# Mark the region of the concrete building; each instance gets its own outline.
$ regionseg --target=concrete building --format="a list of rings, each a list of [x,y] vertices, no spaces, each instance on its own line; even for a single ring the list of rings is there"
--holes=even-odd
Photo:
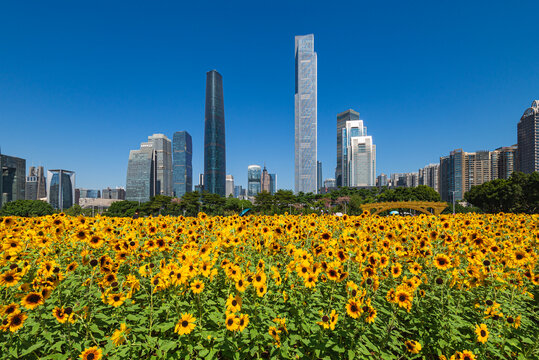
[[[26,175],[26,160],[21,158],[0,154],[0,169],[1,173],[0,186],[0,208],[6,203],[8,202],[25,199]]]
[[[323,184],[322,175],[323,177],[322,168],[322,163],[319,161],[317,161],[317,193],[320,193],[320,189],[322,188]]]
[[[532,103],[530,108],[526,109],[517,126],[518,148],[517,155],[518,171],[520,171],[528,174],[539,171],[539,100],[534,100]]]
[[[516,163],[517,151],[518,147],[516,144],[511,146],[498,148],[491,152],[491,169],[492,179],[508,179],[511,175],[516,169],[517,161]]]
[[[336,183],[336,179],[330,178],[324,180],[324,188],[333,188],[337,187]]]
[[[156,169],[156,154],[152,143],[148,142],[149,143],[142,143],[139,150],[131,150],[130,152],[127,172],[126,189],[126,200],[132,201],[145,202],[149,201],[151,197],[156,196],[156,180],[157,176]]]
[[[28,176],[26,177],[25,194],[25,200],[46,200],[46,177],[44,171],[44,167],[40,166],[36,169],[33,165],[29,169]]]
[[[316,193],[317,189],[317,78],[317,55],[314,49],[314,35],[295,36],[295,148],[295,192]]]
[[[377,187],[384,187],[388,186],[388,178],[386,174],[382,173],[377,177],[376,184]]]
[[[419,185],[424,185],[428,186],[432,188],[439,193],[440,191],[439,184],[439,180],[440,164],[429,164],[423,168],[418,170]]]
[[[112,189],[109,187],[107,188],[102,190],[101,193],[103,199],[121,200],[125,200],[126,198],[126,190],[123,188],[119,187]]]
[[[265,164],[261,175],[261,191],[265,191],[269,193],[271,193],[271,179],[270,175],[267,170]]]
[[[343,141],[343,159],[347,159],[343,167],[347,172],[347,181],[343,186],[357,187],[360,186],[375,186],[376,182],[376,147],[373,143],[372,136],[367,136],[367,129],[363,124],[362,120],[346,121],[346,127],[343,132],[342,143]]]
[[[360,120],[360,114],[352,109],[350,109],[337,115],[337,164],[335,173],[336,185],[338,187],[344,186],[348,186],[348,176],[347,161],[345,155],[343,158],[343,154],[346,150],[345,149],[346,145],[343,141],[343,134],[346,139],[346,122],[351,121]]]
[[[75,204],[75,172],[61,169],[47,170],[47,201],[54,209],[63,210],[69,209],[71,207]]]

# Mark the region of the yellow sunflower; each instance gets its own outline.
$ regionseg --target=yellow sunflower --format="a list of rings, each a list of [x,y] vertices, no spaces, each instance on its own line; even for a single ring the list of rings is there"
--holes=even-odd
[[[192,315],[188,313],[183,313],[175,327],[174,331],[180,335],[183,335],[191,333],[196,326],[195,324],[196,318],[192,316]]]
[[[476,325],[475,332],[477,335],[477,341],[481,343],[486,343],[489,335],[489,332],[486,324],[483,323],[479,325]]]
[[[102,351],[101,349],[94,346],[86,349],[78,356],[83,360],[97,360],[101,359],[102,355]]]

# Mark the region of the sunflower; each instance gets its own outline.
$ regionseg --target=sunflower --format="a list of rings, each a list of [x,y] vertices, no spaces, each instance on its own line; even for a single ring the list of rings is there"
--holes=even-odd
[[[258,287],[266,283],[267,278],[264,272],[257,272],[252,281],[254,287]]]
[[[239,329],[239,319],[236,315],[232,314],[228,314],[226,317],[225,323],[227,330],[231,331],[235,331]]]
[[[437,255],[434,261],[434,265],[437,266],[435,267],[441,270],[446,270],[450,268],[451,266],[451,261],[449,257],[443,254],[438,254],[440,255]]]
[[[185,314],[182,314],[178,322],[175,327],[174,331],[180,335],[183,335],[191,333],[196,326],[195,324],[196,318],[192,316],[192,315],[188,313],[183,313]]]
[[[31,292],[25,296],[22,300],[22,305],[28,309],[31,310],[43,304],[45,300],[41,294],[36,292]]]
[[[245,281],[241,278],[235,282],[235,286],[236,290],[240,292],[244,292],[246,289],[246,285]]]
[[[360,304],[353,299],[349,299],[347,304],[346,306],[347,314],[351,317],[355,319],[357,319],[361,314],[361,309]]]
[[[9,316],[20,312],[18,304],[14,303],[12,303],[4,307],[3,308],[0,312],[1,315],[4,315]]]
[[[191,283],[191,287],[190,287],[194,294],[198,294],[202,292],[204,288],[204,284],[203,282],[199,280],[196,280]]]
[[[15,313],[11,314],[8,318],[8,325],[9,329],[11,332],[15,332],[21,328],[28,317],[25,313],[22,313],[18,312],[20,313]]]
[[[479,325],[476,325],[475,332],[477,335],[477,341],[481,343],[486,343],[487,340],[489,335],[488,329],[486,324],[483,323]]]
[[[375,320],[377,316],[377,310],[370,306],[368,306],[365,312],[366,315],[365,320],[368,323],[374,323]]]
[[[461,354],[461,359],[464,360],[474,360],[476,359],[475,355],[471,352],[467,350],[464,350]]]
[[[65,313],[64,308],[55,307],[52,311],[53,315],[57,320],[60,323],[65,323],[68,319],[69,316]]]
[[[304,278],[304,286],[308,288],[311,288],[315,286],[316,284],[316,279],[315,275],[311,274]]]
[[[262,297],[266,294],[267,290],[267,286],[264,284],[261,285],[256,288],[256,290],[257,296]]]
[[[338,320],[338,313],[334,310],[332,310],[330,314],[330,330],[334,330],[337,322]]]
[[[114,294],[109,294],[107,298],[107,304],[112,306],[115,307],[121,306],[127,298],[125,294],[121,293],[112,293]]]
[[[281,332],[282,331],[273,326],[270,326],[268,330],[268,332],[277,343],[281,342],[280,341],[280,337],[279,335]]]
[[[401,307],[406,308],[409,312],[411,309],[413,297],[409,292],[402,290],[398,290],[395,295],[395,300],[397,304]]]
[[[239,312],[241,309],[242,301],[240,295],[232,296],[232,293],[228,298],[226,304],[227,311],[230,312],[234,313],[235,312]]]
[[[398,278],[402,273],[402,265],[399,263],[395,263],[391,268],[391,273],[393,277],[394,278]]]
[[[122,323],[120,326],[120,329],[116,329],[111,336],[111,340],[113,344],[117,346],[123,344],[126,340],[126,336],[130,333],[131,329],[127,328],[126,324]]]
[[[74,261],[67,266],[67,271],[70,272],[74,271],[78,266],[77,262]]]
[[[0,286],[4,286],[9,287],[14,286],[18,283],[21,278],[21,274],[17,271],[17,267],[13,269],[9,270],[4,273],[0,275]]]
[[[419,353],[422,347],[420,343],[416,341],[412,340],[408,340],[404,342],[406,343],[405,344],[407,348],[407,349],[410,353],[415,354]]]
[[[241,314],[238,318],[238,330],[241,332],[246,328],[249,323],[249,318],[248,314]]]
[[[95,347],[88,348],[83,351],[79,356],[82,360],[97,360],[101,359],[102,355],[102,351],[101,349],[94,346]]]

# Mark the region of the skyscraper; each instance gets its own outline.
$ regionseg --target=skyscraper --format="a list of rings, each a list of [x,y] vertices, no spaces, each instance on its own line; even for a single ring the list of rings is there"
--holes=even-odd
[[[257,165],[251,165],[249,166],[248,167],[248,195],[249,197],[253,197],[257,195],[261,190],[261,167]]]
[[[277,190],[277,178],[276,174],[272,173],[269,174],[270,180],[270,194],[275,194],[275,193]]]
[[[226,175],[226,197],[234,196],[234,177],[231,175]]]
[[[494,150],[491,154],[492,179],[508,179],[515,170],[516,172],[516,154],[518,149],[517,145],[513,145],[506,147],[501,147]]]
[[[517,126],[518,146],[517,154],[518,160],[518,171],[520,171],[528,174],[539,171],[539,100],[534,100],[531,105],[524,113]]]
[[[226,159],[225,136],[225,124],[223,94],[222,76],[215,70],[207,72],[206,89],[205,116],[204,155],[204,190],[213,193],[225,196],[226,190]]]
[[[37,169],[33,166],[29,167],[28,176],[26,177],[25,200],[38,200],[46,198],[46,180],[44,172],[44,168],[40,165]]]
[[[75,173],[72,171],[58,169],[56,170],[51,170],[47,171],[47,201],[53,208],[61,210],[69,209],[71,207],[75,204]]]
[[[322,174],[322,163],[319,161],[317,161],[317,193],[320,193],[320,189],[321,189],[323,185]]]
[[[440,163],[436,164],[430,164],[424,167],[418,171],[419,177],[419,185],[424,185],[428,186],[432,188],[439,193],[440,192],[439,185],[439,181]]]
[[[126,190],[122,188],[118,187],[114,189],[112,189],[109,187],[105,189],[104,188],[101,192],[103,200],[104,199],[125,200],[126,196]]]
[[[192,173],[192,139],[190,134],[186,131],[175,132],[173,136],[173,192],[175,197],[181,197],[186,193],[192,191],[192,182],[193,178]]]
[[[336,168],[335,177],[337,187],[347,186],[348,182],[348,170],[346,167],[347,165],[346,156],[343,157],[343,151],[345,151],[346,144],[343,141],[343,134],[346,130],[346,121],[360,120],[360,114],[352,109],[350,109],[337,115],[337,164]]]
[[[295,36],[295,192],[313,193],[317,193],[317,55],[314,49],[314,35]]]
[[[126,191],[126,200],[132,201],[145,202],[149,201],[152,196],[155,196],[156,192],[156,156],[153,144],[148,142],[149,143],[142,143],[139,150],[131,150],[130,152],[127,172]]]
[[[155,150],[156,172],[156,195],[173,196],[173,185],[172,174],[173,170],[172,165],[172,152],[171,141],[164,134],[155,134],[148,137],[148,142],[153,144],[154,152]]]
[[[26,160],[19,158],[0,154],[0,172],[1,176],[0,181],[0,209],[4,203],[25,199],[26,164]]]
[[[265,192],[271,193],[271,179],[269,174],[267,170],[265,164],[264,166],[261,177],[261,191],[267,191]]]
[[[348,181],[343,186],[376,186],[376,147],[373,143],[372,136],[367,136],[367,128],[363,126],[363,120],[346,121],[346,127],[342,133],[343,135],[342,141],[343,143],[342,156],[347,160],[343,165],[343,169],[347,171],[347,175],[342,177]]]

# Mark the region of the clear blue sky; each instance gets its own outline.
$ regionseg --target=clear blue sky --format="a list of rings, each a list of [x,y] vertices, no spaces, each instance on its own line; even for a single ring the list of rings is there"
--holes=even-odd
[[[278,173],[279,188],[294,188],[294,36],[314,32],[318,63],[318,158],[323,163],[323,178],[333,177],[336,160],[336,114],[349,108],[359,111],[377,147],[377,173],[414,171],[456,148],[472,151],[516,144],[516,125],[523,112],[539,94],[539,51],[536,1],[370,1],[353,2],[325,1],[224,1],[220,2],[136,1],[69,1],[3,1],[0,5],[0,147],[5,154],[27,158],[27,165],[43,165],[47,168],[62,168],[77,171],[77,187],[94,188],[125,185],[128,153],[153,133],[163,133],[171,138],[175,131],[186,130],[193,136],[193,161],[194,185],[203,169],[203,145],[205,73],[215,68],[223,75],[227,150],[227,172],[235,176],[236,183],[246,185],[247,165],[266,163],[270,172]]]

